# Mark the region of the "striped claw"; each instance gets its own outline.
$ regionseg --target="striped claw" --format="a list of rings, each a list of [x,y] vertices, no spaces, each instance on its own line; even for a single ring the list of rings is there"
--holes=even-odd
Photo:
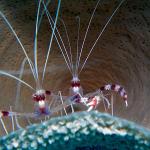
[[[7,117],[14,116],[16,113],[15,112],[5,111],[0,111],[0,117]]]
[[[125,102],[126,107],[128,107],[127,98],[127,94],[124,88],[121,86],[117,84],[107,84],[103,86],[99,89],[102,91],[111,91],[111,90],[116,92],[119,93],[119,94],[123,99]]]

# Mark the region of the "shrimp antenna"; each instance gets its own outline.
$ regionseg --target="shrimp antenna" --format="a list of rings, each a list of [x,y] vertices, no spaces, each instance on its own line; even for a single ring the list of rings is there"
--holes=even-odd
[[[69,46],[70,60],[70,62],[72,70],[73,72],[73,63],[72,54],[72,50],[69,37],[66,25],[63,19],[59,18],[59,19],[62,23],[64,27],[67,38],[67,39]]]
[[[18,104],[20,95],[21,83],[22,82],[18,82],[17,85],[16,95],[15,106],[18,111]],[[27,58],[25,57],[21,65],[20,70],[19,79],[21,79],[23,75],[25,63],[27,62]]]
[[[34,39],[34,60],[35,70],[37,81],[38,83],[39,81],[38,72],[37,59],[37,42],[38,28],[39,14],[40,13],[41,1],[43,0],[39,0],[37,13],[36,22],[35,36]]]
[[[72,71],[69,63],[71,62],[69,61],[68,63],[68,61],[69,59],[70,61],[69,57],[67,54],[65,46],[63,41],[57,28],[56,26],[56,30],[60,39],[62,43],[63,47],[65,50],[67,57],[66,59],[66,57],[59,42],[57,37],[54,31],[54,36],[59,47],[64,58],[68,68],[72,75],[73,75],[73,72]],[[52,23],[54,23],[54,22],[51,16],[50,15],[50,14],[45,5],[43,1],[43,4],[46,12],[46,14],[48,18],[49,23],[52,29]]]
[[[55,19],[54,26],[52,29],[52,33],[49,45],[47,54],[45,63],[43,71],[42,79],[42,83],[43,82],[45,74],[47,64],[49,56],[49,52],[50,54],[52,44],[53,38],[55,31],[56,26],[59,13],[60,8],[61,0],[59,0],[58,5],[58,6]],[[44,2],[43,0],[44,8],[45,6]],[[47,11],[47,6],[46,9]]]
[[[86,58],[83,64],[79,73],[80,74],[86,63],[90,55],[98,41],[102,35],[108,25],[112,19],[114,15],[115,15],[117,11],[125,0],[122,0],[112,14],[103,28],[97,38],[93,45]]]
[[[37,79],[35,75],[35,73],[33,67],[31,63],[31,60],[30,60],[24,47],[20,40],[15,31],[7,19],[4,14],[0,11],[0,15],[4,20],[8,26],[9,28],[12,32],[15,37],[20,45],[24,53],[27,58],[29,64],[32,72],[35,80]]]
[[[98,1],[95,7],[91,17],[89,21],[89,23],[85,34],[81,48],[78,61],[78,67],[79,69],[79,65],[82,53],[85,41],[90,27],[92,19],[93,19],[94,15],[99,3],[100,3],[101,0],[98,0]]]
[[[79,60],[78,61],[79,53],[79,40],[80,26],[80,17],[78,15],[76,18],[78,21],[78,29],[77,42],[77,49],[76,62],[75,71],[76,69],[75,73],[77,77],[78,72],[78,68]]]
[[[7,76],[16,80],[22,83],[27,86],[33,90],[35,90],[33,87],[24,81],[8,73],[4,71],[0,70],[0,75],[2,75]]]
[[[45,12],[45,8],[44,11],[43,9],[39,19],[38,26],[38,31],[41,24],[43,17],[43,16]],[[52,0],[47,0],[46,4],[46,8],[47,8],[49,4],[51,1]]]

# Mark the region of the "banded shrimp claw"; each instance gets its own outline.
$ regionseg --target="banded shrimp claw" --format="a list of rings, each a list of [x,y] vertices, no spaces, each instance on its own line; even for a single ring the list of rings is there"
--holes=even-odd
[[[104,94],[105,91],[111,92],[115,92],[118,93],[123,100],[125,104],[126,107],[128,107],[127,96],[127,94],[124,88],[121,86],[117,84],[107,84],[101,87],[100,88],[100,89],[94,92],[86,94],[83,96],[79,93],[78,93],[74,95],[72,100],[71,101],[75,104],[79,103],[86,106],[87,107],[87,111],[90,111],[96,109],[96,107],[100,104],[98,103],[103,102],[106,113],[108,108],[109,109],[111,106],[111,112],[112,116],[114,114],[113,111],[113,96],[112,94]],[[111,97],[111,103],[108,97],[108,95],[112,96]]]
[[[111,112],[112,116],[114,114],[113,111],[113,96],[112,94],[104,94],[105,91],[112,92],[110,91],[118,93],[123,100],[125,104],[126,107],[128,107],[127,96],[127,94],[124,88],[121,86],[117,84],[107,84],[101,87],[100,88],[94,95],[92,94],[89,95],[88,93],[88,97],[90,97],[91,101],[86,104],[89,106],[90,106],[88,110],[89,111],[95,109],[98,104],[99,104],[100,100],[103,100],[104,103],[104,99],[107,104],[107,108],[110,108],[111,105]],[[111,102],[109,101],[107,97],[109,95],[111,96]],[[86,96],[87,98],[87,95]]]

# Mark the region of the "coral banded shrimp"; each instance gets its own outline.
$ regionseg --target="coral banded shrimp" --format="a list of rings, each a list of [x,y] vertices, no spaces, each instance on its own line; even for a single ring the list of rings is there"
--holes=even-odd
[[[66,64],[72,76],[71,85],[69,92],[69,95],[72,96],[74,95],[75,97],[74,104],[80,103],[86,106],[88,111],[92,110],[96,108],[100,101],[103,101],[104,105],[107,103],[109,109],[110,104],[109,99],[108,101],[107,95],[103,94],[105,90],[106,91],[114,91],[118,93],[124,99],[126,107],[128,106],[127,101],[127,96],[126,92],[123,87],[117,84],[108,84],[104,86],[100,87],[100,89],[96,92],[84,95],[83,92],[82,85],[81,87],[79,76],[86,64],[89,57],[93,51],[95,47],[95,46],[103,34],[106,28],[109,24],[114,16],[122,5],[125,0],[121,0],[118,5],[112,13],[111,15],[102,29],[99,33],[91,48],[88,52],[87,56],[84,60],[82,65],[80,65],[81,61],[81,57],[83,52],[83,50],[89,29],[91,25],[91,23],[97,8],[101,0],[98,0],[88,23],[86,30],[81,46],[81,48],[79,48],[80,21],[80,17],[78,15],[77,18],[78,23],[77,40],[76,57],[73,57],[71,49],[71,46],[68,33],[67,28],[63,20],[61,19],[60,19],[64,27],[69,47],[69,48],[68,52],[67,49],[64,43],[59,31],[58,31],[57,27],[54,35],[59,48],[64,58]],[[49,17],[50,26],[52,27],[54,23],[54,22],[47,9],[46,11]],[[111,103],[112,115],[113,113],[113,95],[111,98]],[[73,63],[73,60],[75,60],[75,63]],[[107,109],[106,106],[105,109]]]
[[[5,71],[1,70],[0,69],[0,73],[1,77],[2,75],[18,81],[17,87],[16,102],[16,106],[20,98],[20,92],[21,84],[26,86],[32,90],[34,92],[32,96],[32,100],[34,101],[34,111],[30,113],[22,113],[14,111],[12,111],[12,107],[9,111],[0,109],[0,120],[3,127],[6,133],[8,133],[3,120],[2,117],[10,117],[12,120],[12,124],[14,130],[14,117],[17,128],[21,127],[18,121],[18,117],[33,118],[38,119],[51,116],[54,113],[60,111],[64,108],[60,107],[65,105],[56,106],[58,107],[56,109],[54,106],[57,100],[57,104],[61,104],[63,103],[60,99],[60,95],[56,94],[54,94],[54,92],[48,90],[44,90],[43,85],[46,69],[50,51],[51,51],[51,47],[55,30],[59,13],[60,8],[61,0],[58,0],[58,4],[56,13],[55,18],[54,24],[52,28],[52,34],[50,39],[47,53],[43,71],[42,74],[42,80],[39,79],[39,72],[37,60],[37,38],[40,25],[42,19],[43,11],[41,15],[41,5],[43,1],[39,0],[38,2],[38,6],[37,13],[35,30],[34,47],[33,52],[34,50],[34,64],[31,60],[28,55],[26,50],[15,31],[3,13],[0,10],[0,16],[6,24],[15,37],[17,41],[21,47],[23,52],[25,56],[25,58],[23,61],[21,66],[19,78]],[[29,64],[32,73],[35,81],[35,88],[34,88],[29,84],[21,79],[24,71],[24,66],[26,62]],[[53,104],[54,109],[51,109]],[[49,1],[47,4],[48,5]]]

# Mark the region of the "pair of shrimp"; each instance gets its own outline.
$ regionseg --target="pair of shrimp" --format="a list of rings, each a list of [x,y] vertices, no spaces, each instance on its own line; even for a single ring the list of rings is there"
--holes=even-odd
[[[89,21],[85,34],[81,47],[80,52],[79,49],[79,43],[80,23],[80,19],[79,15],[77,18],[78,22],[77,48],[77,52],[76,59],[75,63],[73,63],[72,53],[71,50],[71,46],[70,42],[69,37],[66,26],[63,20],[60,21],[63,23],[63,24],[68,42],[69,48],[69,53],[63,41],[59,31],[58,32],[57,26],[54,35],[55,38],[59,48],[63,56],[67,66],[72,76],[71,85],[70,89],[69,90],[69,95],[73,97],[70,97],[75,99],[69,99],[73,101],[73,104],[75,104],[79,103],[84,105],[87,106],[87,111],[89,111],[95,109],[101,101],[105,101],[107,104],[109,109],[110,103],[109,101],[103,93],[105,91],[114,91],[118,93],[122,97],[125,102],[126,107],[128,106],[127,101],[127,94],[124,88],[121,86],[117,84],[108,84],[101,87],[100,88],[98,91],[99,92],[95,92],[88,94],[84,95],[82,85],[81,87],[79,76],[86,64],[89,57],[93,51],[95,47],[95,46],[103,34],[106,28],[109,24],[111,21],[113,17],[117,12],[125,0],[121,0],[121,1],[113,12],[104,26],[98,35],[94,43],[89,51],[89,52],[80,68],[80,65],[81,57],[85,43],[90,26],[95,13],[98,6],[100,2],[100,0],[98,0],[98,1],[96,5]],[[47,15],[48,13],[49,19],[48,17],[51,27],[53,26],[54,22],[48,11],[45,8]],[[113,113],[113,107],[112,109],[112,115]],[[112,100],[113,102],[113,98],[111,98]]]

